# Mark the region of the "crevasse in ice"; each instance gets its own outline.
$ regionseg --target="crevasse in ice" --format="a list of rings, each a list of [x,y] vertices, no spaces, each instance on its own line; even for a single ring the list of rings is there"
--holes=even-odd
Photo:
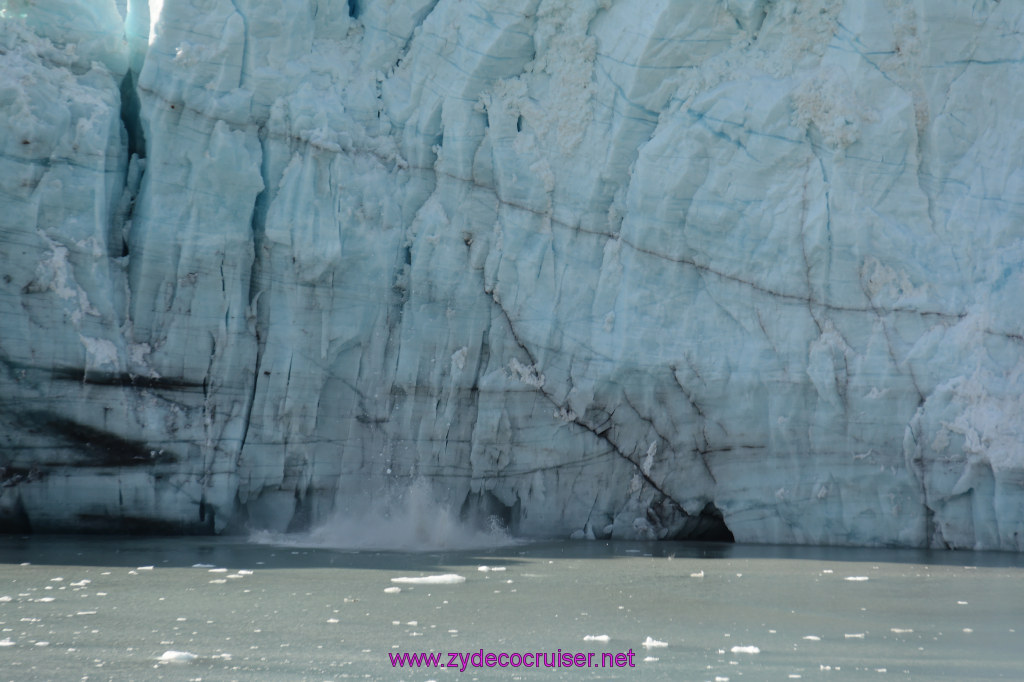
[[[497,514],[518,534],[670,538],[733,535],[740,541],[1024,549],[1024,95],[1024,8],[1015,2],[766,0],[396,0],[149,0],[5,0],[0,11],[0,521],[6,529],[285,530],[353,513],[417,480],[444,506],[469,516]]]

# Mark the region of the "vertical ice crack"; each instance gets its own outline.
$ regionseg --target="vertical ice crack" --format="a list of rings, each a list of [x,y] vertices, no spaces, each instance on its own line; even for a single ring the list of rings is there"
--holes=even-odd
[[[248,330],[254,337],[256,346],[252,372],[252,384],[244,411],[245,415],[238,455],[239,461],[244,451],[251,423],[259,382],[259,374],[266,342],[265,335],[261,332],[266,326],[266,319],[270,312],[259,303],[262,294],[261,285],[263,244],[266,216],[269,208],[271,183],[269,178],[268,145],[267,129],[262,125],[258,131],[261,150],[260,165],[260,173],[263,189],[256,195],[250,221],[253,249],[253,259],[250,265],[247,308],[245,312]]]
[[[702,444],[695,442],[695,449],[710,479],[717,484],[717,480],[710,467],[707,456],[712,450],[707,431],[708,418],[701,406],[679,378],[678,369],[675,365],[670,365],[669,369],[675,382],[698,417],[700,428],[699,428]],[[725,431],[722,425],[718,424],[719,428]],[[699,377],[695,369],[693,369],[694,373]]]
[[[241,19],[243,24],[243,39],[241,61],[239,72],[239,78],[238,87],[242,88],[244,85],[247,64],[249,45],[249,25],[248,20],[245,14],[239,6],[238,0],[230,0],[235,11]]]

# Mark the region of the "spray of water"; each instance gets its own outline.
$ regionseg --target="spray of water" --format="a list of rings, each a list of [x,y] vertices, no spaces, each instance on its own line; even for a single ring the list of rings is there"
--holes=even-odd
[[[497,518],[488,519],[483,525],[459,518],[459,514],[450,507],[437,502],[426,483],[419,481],[398,492],[388,493],[359,513],[337,513],[322,524],[305,533],[284,534],[259,531],[253,534],[252,540],[261,543],[296,546],[362,550],[423,551],[480,549],[512,545],[518,542],[501,525]]]

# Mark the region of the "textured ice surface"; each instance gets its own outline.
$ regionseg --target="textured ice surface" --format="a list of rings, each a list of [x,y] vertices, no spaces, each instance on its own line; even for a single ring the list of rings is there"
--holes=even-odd
[[[1020,550],[1024,545],[1024,314],[1024,96],[1024,8],[1012,2],[584,0],[230,1],[6,0],[0,3],[0,518],[6,528],[218,531],[251,527],[278,532],[355,514],[383,495],[424,480],[440,504],[471,516],[499,515],[517,534],[680,538],[730,532],[740,541],[953,546]]]

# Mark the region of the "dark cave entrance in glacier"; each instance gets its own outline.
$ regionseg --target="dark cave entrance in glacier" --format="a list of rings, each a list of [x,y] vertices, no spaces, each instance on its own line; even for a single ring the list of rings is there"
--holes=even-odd
[[[708,542],[723,542],[734,543],[735,539],[733,534],[726,524],[722,513],[712,502],[708,502],[698,515],[688,515],[683,525],[673,536],[665,539]]]
[[[732,543],[736,540],[725,522],[723,514],[711,500],[698,513],[689,513],[673,499],[663,496],[661,499],[651,503],[646,512],[646,519],[637,519],[633,526],[649,538],[670,541],[723,542]]]
[[[468,493],[459,511],[459,517],[462,522],[473,525],[481,530],[491,530],[495,525],[515,535],[517,530],[520,507],[518,500],[515,505],[509,506],[500,501],[491,491],[482,491],[478,493]]]
[[[708,502],[698,514],[688,514],[672,500],[664,499],[648,508],[647,519],[659,539],[667,541],[714,542],[735,543],[735,537],[726,524],[722,513],[713,502]],[[520,503],[510,506],[505,504],[489,491],[468,493],[458,513],[461,521],[481,529],[491,530],[497,526],[516,536],[519,530]]]

